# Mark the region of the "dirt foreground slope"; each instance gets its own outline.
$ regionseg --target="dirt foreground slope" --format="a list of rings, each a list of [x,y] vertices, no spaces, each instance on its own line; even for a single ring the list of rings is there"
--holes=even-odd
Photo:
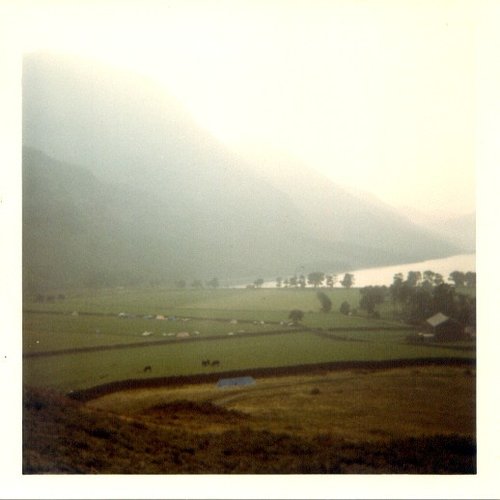
[[[247,391],[241,389],[221,390],[207,384],[165,389],[158,388],[115,393],[83,404],[53,392],[25,387],[23,423],[23,470],[25,474],[64,473],[144,474],[215,473],[419,473],[470,474],[476,471],[475,421],[475,374],[471,369],[456,367],[425,367],[359,372],[352,371],[263,379]]]

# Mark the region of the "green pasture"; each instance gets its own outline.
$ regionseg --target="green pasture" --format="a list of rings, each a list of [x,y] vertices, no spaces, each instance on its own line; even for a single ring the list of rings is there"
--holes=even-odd
[[[55,350],[130,343],[137,342],[154,342],[160,340],[176,340],[176,333],[187,332],[194,338],[202,338],[217,335],[226,335],[230,333],[241,335],[251,332],[273,331],[290,327],[277,324],[232,323],[228,320],[223,321],[178,319],[174,321],[137,318],[119,318],[115,316],[97,316],[87,315],[73,316],[69,314],[25,313],[23,317],[23,349],[25,353],[49,351]],[[145,331],[153,333],[148,336],[142,336]]]
[[[376,341],[358,342],[328,339],[309,332],[303,332],[257,337],[235,337],[217,341],[181,343],[84,353],[24,359],[24,384],[48,387],[65,391],[80,389],[95,385],[123,379],[206,373],[213,371],[242,370],[253,368],[352,360],[376,360],[425,357],[472,357],[473,353],[465,351],[454,351],[444,348],[405,344],[398,341],[404,338],[405,332],[401,331],[397,337],[394,331],[388,336],[381,334]],[[221,360],[218,369],[202,367],[201,363],[203,359]],[[144,375],[143,368],[147,365],[152,366],[152,372]]]
[[[293,309],[300,309],[305,313],[303,321],[304,326],[316,328],[350,327],[348,328],[389,326],[400,325],[389,320],[389,314],[383,316],[386,322],[367,317],[360,312],[351,316],[339,314],[340,304],[346,300],[355,308],[359,301],[359,291],[355,289],[321,289],[331,298],[333,306],[331,313],[321,313],[319,300],[314,289],[225,289],[209,290],[142,288],[128,289],[117,289],[73,292],[66,294],[66,299],[48,303],[24,301],[26,331],[38,333],[48,330],[65,333],[79,333],[90,334],[99,329],[102,335],[136,335],[141,332],[153,329],[149,320],[143,320],[143,316],[160,314],[165,316],[188,317],[198,320],[211,319],[249,321],[258,323],[257,331],[261,329],[260,322],[273,323],[287,322],[289,313]],[[217,325],[204,323],[192,325],[192,330],[198,330],[208,335],[224,333],[224,329]],[[36,311],[46,313],[53,312],[62,313],[67,319],[45,319],[40,315],[32,315]],[[72,312],[113,315],[114,318],[89,319],[87,315],[71,316]],[[142,317],[127,320],[127,324],[122,320],[117,324],[116,319],[120,311]],[[170,330],[154,325],[159,333],[182,330]],[[265,329],[275,329],[269,325]],[[245,325],[242,329],[250,329]]]
[[[68,292],[64,299],[49,303],[25,302],[23,318],[23,344],[25,353],[142,342],[151,342],[150,346],[126,347],[109,350],[24,358],[24,382],[31,385],[51,387],[67,391],[123,379],[204,373],[215,369],[201,366],[201,359],[220,359],[219,371],[351,360],[376,360],[419,357],[474,356],[474,351],[454,350],[447,346],[408,345],[405,340],[409,332],[399,323],[389,320],[393,306],[388,302],[381,307],[384,312],[379,320],[356,314],[348,317],[337,312],[344,299],[354,308],[358,307],[359,289],[322,289],[332,300],[333,308],[331,313],[320,313],[320,304],[314,289],[254,289],[180,290],[153,288],[135,289],[121,288],[108,290]],[[291,309],[304,310],[303,327],[319,329],[330,338],[307,331],[289,333],[252,337],[244,334],[255,332],[270,332],[291,328],[286,323]],[[174,340],[179,332],[188,332],[198,341],[157,344],[159,340]],[[146,319],[144,315],[176,316],[176,321]],[[120,311],[137,316],[132,318],[118,318]],[[216,335],[226,335],[225,339],[203,341]],[[144,375],[143,367],[151,364],[153,371]],[[144,331],[153,332],[150,336],[143,336]]]
[[[300,309],[306,312],[319,310],[320,306],[314,289],[194,289],[165,289],[164,288],[122,288],[68,292],[65,299],[41,303],[25,299],[24,309],[33,310],[70,312],[75,311],[82,311],[118,314],[120,311],[136,314],[185,314],[196,311],[198,316],[214,314],[230,319],[234,311],[251,313],[247,319],[254,319],[253,312],[258,311],[272,313],[274,318],[281,318],[292,309]],[[357,307],[359,302],[359,289],[322,289],[332,300],[334,310],[338,311],[343,300],[349,302],[352,307]]]
[[[348,316],[336,311],[334,311],[327,313],[317,312],[309,313],[305,313],[302,324],[308,327],[315,328],[381,328],[385,326],[393,328],[398,326],[401,327],[401,323],[383,319],[376,319],[357,314]]]
[[[176,321],[137,318],[119,318],[115,316],[84,315],[74,316],[68,313],[62,314],[25,312],[23,316],[23,351],[26,353],[140,342],[155,342],[161,340],[175,340],[178,333],[187,332],[193,337],[201,339],[212,336],[227,335],[243,335],[250,333],[273,332],[277,330],[289,329],[287,315],[268,312],[264,314],[254,311],[232,311],[231,320],[192,319],[177,317]],[[305,313],[302,325],[309,328],[320,328],[326,330],[340,328],[382,328],[393,324],[383,321],[354,316],[347,316],[336,312],[326,313]],[[152,332],[146,337],[143,332]],[[258,321],[251,318],[265,318]]]

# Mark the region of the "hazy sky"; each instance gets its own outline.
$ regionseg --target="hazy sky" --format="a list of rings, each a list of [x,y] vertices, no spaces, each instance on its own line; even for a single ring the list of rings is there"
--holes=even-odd
[[[139,71],[160,80],[187,107],[197,121],[230,147],[263,155],[267,150],[287,152],[306,164],[328,174],[331,179],[368,191],[396,206],[408,206],[422,210],[464,213],[474,210],[476,17],[472,2],[411,0],[248,1],[182,1],[167,2],[97,1],[34,2],[25,12],[22,36],[25,52],[43,49],[80,53]]]

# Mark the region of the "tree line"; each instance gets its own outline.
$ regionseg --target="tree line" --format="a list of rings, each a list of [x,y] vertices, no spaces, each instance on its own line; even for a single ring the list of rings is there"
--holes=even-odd
[[[471,272],[465,273],[454,271],[449,278],[454,284],[445,283],[441,275],[430,271],[421,272],[410,271],[405,280],[402,272],[394,275],[393,282],[389,287],[383,286],[369,286],[360,289],[361,299],[358,307],[373,316],[379,316],[376,306],[385,302],[388,297],[392,301],[393,315],[411,324],[419,324],[436,313],[440,312],[458,321],[464,326],[475,326],[476,316],[476,298],[460,291],[460,287],[474,287],[476,283],[476,273]]]
[[[359,289],[360,295],[359,308],[375,318],[380,317],[380,313],[376,308],[388,300],[392,301],[394,317],[399,318],[410,324],[420,324],[433,315],[440,312],[456,320],[463,326],[475,327],[476,321],[476,298],[466,293],[461,293],[461,287],[476,287],[476,272],[465,272],[453,271],[448,278],[453,284],[445,283],[441,275],[430,271],[422,273],[415,271],[410,271],[405,279],[402,273],[395,274],[391,286],[367,286]],[[326,293],[320,290],[317,294],[321,311],[327,313],[331,311],[333,306],[331,299]],[[346,315],[358,312],[345,300],[340,306],[339,311]],[[292,310],[289,317],[294,321],[301,321],[303,314],[301,310]]]
[[[220,284],[218,279],[219,278],[215,277],[210,280],[205,281],[205,284],[202,280],[196,279],[190,283],[190,287],[195,289],[212,288],[214,289],[219,288]],[[182,289],[187,287],[187,282],[182,279],[175,281],[175,286]]]
[[[299,276],[295,275],[288,278],[276,277],[276,288],[306,288],[307,285],[317,288],[323,286],[329,288],[333,288],[338,281],[344,288],[350,288],[354,285],[355,281],[354,275],[350,273],[345,273],[344,277],[339,282],[337,274],[326,274],[322,272],[316,271],[308,274],[307,277],[303,274]]]
[[[450,274],[449,279],[453,284],[444,283],[440,274],[428,270],[423,273],[410,271],[405,281],[401,273],[396,274],[390,287],[389,292],[395,315],[412,324],[418,324],[436,313],[440,312],[458,321],[464,326],[474,326],[476,321],[476,298],[460,292],[460,287],[476,287],[476,272],[470,272],[466,273],[455,271]]]

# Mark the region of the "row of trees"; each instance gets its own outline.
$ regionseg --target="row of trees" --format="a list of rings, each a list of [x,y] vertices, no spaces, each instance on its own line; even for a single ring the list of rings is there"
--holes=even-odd
[[[317,288],[323,285],[329,288],[333,288],[338,281],[337,275],[333,274],[326,274],[322,272],[312,272],[307,275],[293,276],[289,278],[276,277],[276,288],[306,288],[307,285]],[[220,287],[218,278],[214,278],[204,283],[202,280],[193,280],[190,284],[190,288],[201,289],[205,287],[212,288],[216,288]],[[354,285],[354,274],[346,273],[340,282],[343,287],[350,288]],[[261,288],[265,282],[263,278],[258,278],[251,284],[247,285],[247,288]],[[189,284],[183,279],[175,281],[176,288],[186,288]]]
[[[320,301],[321,305],[321,311],[326,313],[331,311],[332,307],[332,303],[329,297],[323,292],[318,292],[317,296]],[[296,323],[301,321],[303,319],[304,313],[302,310],[297,309],[293,309],[289,314],[289,319]],[[343,301],[341,305],[339,311],[343,314],[348,315],[351,313],[351,309],[350,305],[347,301]]]
[[[470,287],[475,286],[476,278],[476,273],[464,273],[454,272],[450,274],[450,280],[455,282],[455,286],[445,283],[440,275],[427,270],[425,273],[409,272],[406,281],[401,274],[396,274],[392,284],[389,288],[389,292],[393,305],[395,315],[399,315],[409,323],[418,324],[427,318],[439,312],[455,319],[465,326],[475,326],[476,298],[457,291],[457,287],[464,286]]]
[[[210,280],[205,282],[205,284],[200,280],[194,280],[190,283],[191,288],[197,289],[201,289],[205,287],[216,289],[220,286],[218,278],[215,277]],[[175,282],[175,286],[182,289],[187,287],[187,282],[184,280],[178,280]]]
[[[472,294],[461,292],[460,287],[471,287],[476,285],[476,273],[464,273],[452,272],[449,279],[456,285],[445,283],[441,275],[432,271],[420,272],[410,271],[405,279],[401,273],[395,275],[391,286],[368,286],[360,289],[360,295],[359,308],[376,317],[381,317],[376,307],[384,303],[388,298],[392,301],[394,308],[394,316],[402,319],[411,324],[420,324],[433,315],[440,312],[459,322],[464,327],[475,327],[476,321],[476,299]],[[319,290],[316,295],[320,303],[322,312],[329,313],[333,307],[332,301],[329,295],[323,291]],[[289,318],[295,322],[301,321],[304,314],[301,310],[295,309],[290,312]],[[345,300],[340,307],[340,312],[347,315],[351,313],[351,305]],[[313,278],[310,282],[313,286],[315,282]],[[352,313],[358,312],[353,308]]]
[[[318,271],[316,272],[312,272],[307,275],[307,280],[305,275],[296,276],[296,275],[289,278],[276,277],[276,288],[304,288],[308,285],[317,288],[321,286],[325,286],[332,289],[338,281],[338,276],[335,274],[326,274]],[[354,274],[346,273],[340,282],[343,287],[348,288],[352,287],[355,281]]]
[[[472,287],[470,288],[476,287],[476,272],[468,272],[464,273],[459,271],[455,271],[450,274],[448,280],[454,282],[455,286],[461,286]]]
[[[331,299],[329,298],[327,294],[321,291],[317,291],[317,296],[320,302],[321,306],[321,311],[327,313],[331,311],[333,306]],[[339,309],[342,314],[348,315],[351,311],[350,305],[347,301],[343,301]]]
[[[412,324],[418,324],[438,312],[442,313],[457,320],[464,326],[475,326],[476,316],[476,297],[457,291],[457,287],[475,285],[475,273],[461,273],[466,279],[462,282],[459,276],[455,286],[444,282],[439,274],[428,271],[422,273],[410,271],[405,280],[401,273],[395,274],[392,286],[368,286],[360,289],[360,295],[359,308],[374,316],[380,316],[376,308],[390,298],[393,304],[394,315]],[[317,296],[321,305],[321,311],[329,313],[332,309],[332,302],[328,295],[322,291],[318,291]],[[346,314],[350,313],[350,305],[344,301],[340,309],[342,313]],[[456,273],[452,273],[453,277],[457,277]]]
[[[430,270],[422,272],[418,271],[410,271],[407,276],[406,282],[413,287],[420,286],[429,288],[433,286],[437,286],[444,283],[444,278],[440,273],[436,273]],[[454,271],[448,276],[448,281],[453,283],[457,287],[461,287],[465,286],[471,288],[476,286],[476,272],[468,272]],[[399,273],[394,276],[394,283],[399,282],[403,282],[404,278],[402,273]]]

